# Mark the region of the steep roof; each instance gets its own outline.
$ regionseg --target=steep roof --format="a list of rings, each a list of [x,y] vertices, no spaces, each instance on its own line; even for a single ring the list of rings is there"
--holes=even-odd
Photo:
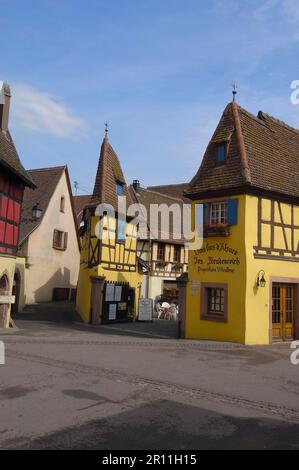
[[[107,133],[103,140],[101,148],[97,172],[94,187],[93,194],[91,200],[90,205],[95,206],[101,203],[109,204],[113,206],[116,211],[117,207],[118,197],[117,194],[117,181],[123,185],[123,195],[127,197],[127,205],[131,204],[131,199],[121,167],[118,157],[111,145],[108,138]]]
[[[190,197],[195,197],[223,190],[242,189],[246,192],[254,189],[279,194],[283,196],[299,198],[299,131],[276,119],[260,111],[256,117],[235,103],[230,103],[226,108],[207,148],[199,170],[191,181],[186,193]],[[227,142],[228,150],[225,164],[219,165],[216,160],[215,143]]]
[[[57,167],[28,170],[28,174],[33,178],[37,185],[35,191],[29,188],[25,188],[22,209],[20,232],[20,240],[19,244],[21,245],[25,240],[41,223],[45,214],[51,198],[64,171],[68,172],[66,165]],[[41,218],[36,220],[32,218],[32,207],[38,202],[43,210]]]
[[[35,188],[35,184],[31,177],[28,173],[24,168],[21,162],[14,144],[13,140],[9,131],[4,132],[1,128],[0,131],[0,166],[2,166],[23,182],[27,186],[31,188]],[[3,89],[6,95],[10,98],[10,89],[8,84],[4,83],[3,85]],[[3,103],[1,106],[3,107]]]
[[[153,191],[160,193],[177,198],[184,198],[184,192],[188,189],[189,183],[181,183],[177,184],[160,185],[154,186],[148,186],[147,189]]]
[[[77,223],[78,227],[79,227],[82,220],[83,212],[84,208],[90,203],[92,196],[93,195],[80,195],[76,196],[73,196],[74,206],[75,214],[77,219]]]
[[[132,184],[129,188],[133,202],[143,205],[145,207],[146,211],[148,226],[147,234],[146,234],[149,239],[151,231],[149,226],[150,218],[150,211],[151,205],[158,205],[165,204],[169,207],[174,204],[178,204],[182,210],[183,202],[184,204],[183,198],[169,196],[165,194],[145,188],[140,187],[136,193]],[[181,231],[180,233],[174,233],[173,218],[172,213],[170,213],[169,226],[169,237],[166,237],[164,233],[162,232],[160,222],[159,223],[158,232],[158,236],[155,240],[168,241],[174,243],[183,243],[184,241]]]

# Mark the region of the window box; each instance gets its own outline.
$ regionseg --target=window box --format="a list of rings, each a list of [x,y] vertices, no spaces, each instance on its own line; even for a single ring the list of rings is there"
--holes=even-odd
[[[183,263],[177,262],[176,262],[172,264],[171,271],[174,272],[181,272],[183,267]]]
[[[158,270],[164,270],[168,263],[169,262],[163,261],[157,261],[155,264],[155,269]]]
[[[207,237],[208,236],[229,236],[230,232],[230,227],[226,224],[211,224],[209,225],[205,225],[204,227],[204,231],[203,235]]]

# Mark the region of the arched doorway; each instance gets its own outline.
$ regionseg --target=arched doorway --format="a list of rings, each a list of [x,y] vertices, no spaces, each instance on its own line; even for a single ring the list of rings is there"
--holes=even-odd
[[[12,295],[15,296],[15,303],[13,304],[11,304],[11,316],[12,316],[18,313],[19,307],[20,292],[21,284],[21,276],[19,270],[16,270],[15,273],[14,277],[13,286]]]
[[[7,317],[9,309],[9,304],[0,303],[0,328],[4,328],[7,327]],[[4,274],[0,279],[0,296],[9,295],[9,286],[8,277]]]

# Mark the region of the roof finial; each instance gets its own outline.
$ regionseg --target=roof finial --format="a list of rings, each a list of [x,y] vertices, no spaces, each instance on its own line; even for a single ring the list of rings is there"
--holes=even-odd
[[[237,85],[235,81],[234,81],[232,85],[233,91],[232,90],[233,97],[233,101],[234,103],[236,99],[237,89]]]
[[[105,137],[107,137],[108,133],[108,124],[106,120],[105,125]]]

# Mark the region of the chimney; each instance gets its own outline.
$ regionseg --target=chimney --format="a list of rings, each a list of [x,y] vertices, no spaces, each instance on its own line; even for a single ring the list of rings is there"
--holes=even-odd
[[[10,104],[10,97],[11,99],[10,89],[9,85],[6,83],[0,82],[1,91],[0,92],[0,127],[3,132],[6,133],[8,129],[9,112]]]
[[[136,193],[138,193],[140,189],[140,181],[136,179],[137,180],[133,180],[133,189],[134,189]]]

